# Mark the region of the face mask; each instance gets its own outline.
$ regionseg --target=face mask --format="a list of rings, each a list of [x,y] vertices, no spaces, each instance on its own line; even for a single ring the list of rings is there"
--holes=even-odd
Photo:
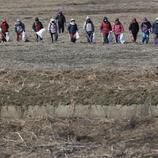
[[[75,22],[73,21],[70,23],[73,25],[75,25]]]

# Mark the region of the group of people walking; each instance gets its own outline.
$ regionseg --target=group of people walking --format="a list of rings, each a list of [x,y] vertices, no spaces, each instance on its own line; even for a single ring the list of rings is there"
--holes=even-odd
[[[66,21],[66,19],[62,11],[59,11],[56,17],[55,18],[51,18],[49,23],[48,26],[48,31],[50,34],[51,39],[52,43],[58,40],[58,37],[60,33],[64,33],[66,26],[68,31],[70,40],[71,42],[75,43],[78,38],[79,38],[78,27],[76,21],[72,18],[68,24]],[[129,25],[129,30],[132,36],[132,42],[136,42],[137,40],[139,31],[141,31],[142,35],[142,43],[144,44],[149,42],[150,33],[154,33],[154,44],[158,44],[158,18],[156,18],[155,22],[151,23],[147,18],[143,18],[143,19],[140,25],[137,21],[134,17]],[[112,25],[108,18],[109,17],[104,17],[100,25],[100,32],[102,36],[102,40],[103,44],[107,44],[113,41],[113,38],[115,38],[115,42],[118,43],[123,43],[125,42],[124,35],[124,27],[121,21],[117,18]],[[92,20],[88,15],[83,25],[83,27],[84,33],[88,43],[95,43],[95,28],[94,24]],[[26,41],[28,40],[26,36],[25,29],[25,24],[19,19],[17,19],[14,26],[16,35],[16,40],[19,41],[21,40]],[[45,29],[42,23],[39,19],[40,18],[36,17],[31,29],[35,32],[36,37],[36,41],[39,42],[43,40],[43,34],[45,31]],[[6,20],[7,19],[3,18],[0,24],[0,38],[2,42],[6,42],[9,41],[9,25]]]
[[[51,19],[48,25],[48,32],[50,33],[52,41],[53,42],[58,40],[58,33],[63,33],[65,31],[66,19],[62,11],[60,11],[55,18],[51,18]],[[14,29],[16,34],[16,41],[22,41],[20,40],[26,41],[29,39],[26,36],[25,28],[25,24],[19,19],[17,19],[15,23]],[[39,42],[43,40],[43,38],[42,34],[45,30],[45,29],[42,23],[39,19],[40,18],[36,17],[33,23],[32,28],[32,29],[35,33],[36,37],[36,41]],[[6,18],[3,18],[1,22],[0,23],[0,42],[5,42],[9,41],[9,24],[7,22]]]

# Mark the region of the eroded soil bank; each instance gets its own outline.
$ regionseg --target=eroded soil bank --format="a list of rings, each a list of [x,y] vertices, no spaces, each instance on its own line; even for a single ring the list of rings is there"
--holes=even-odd
[[[83,117],[89,115],[89,116],[109,118],[119,116],[122,118],[130,117],[133,115],[140,115],[143,113],[146,115],[151,114],[157,116],[158,111],[157,107],[158,103],[158,92],[157,88],[158,84],[158,75],[157,68],[152,69],[148,69],[140,71],[130,70],[119,70],[121,71],[109,70],[100,71],[92,70],[81,70],[49,71],[51,70],[43,71],[39,70],[39,71],[20,70],[14,71],[0,71],[0,94],[1,116],[2,117],[24,118],[29,116],[44,117],[48,115],[63,117]]]

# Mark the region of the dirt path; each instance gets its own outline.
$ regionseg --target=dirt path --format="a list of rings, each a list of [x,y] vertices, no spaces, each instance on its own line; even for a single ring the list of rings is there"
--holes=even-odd
[[[0,57],[0,68],[3,69],[18,70],[16,69],[33,70],[45,70],[49,69],[58,70],[64,70],[71,69],[69,70],[78,69],[95,69],[99,70],[110,69],[140,69],[150,67],[158,67],[158,58],[157,54],[158,48],[151,45],[146,46],[140,45],[131,44],[123,45],[115,45],[103,46],[99,43],[95,45],[88,45],[84,43],[78,43],[74,45],[68,42],[57,44],[52,44],[42,43],[38,44],[34,42],[32,43],[27,43],[21,44],[9,43],[5,45],[1,44]]]

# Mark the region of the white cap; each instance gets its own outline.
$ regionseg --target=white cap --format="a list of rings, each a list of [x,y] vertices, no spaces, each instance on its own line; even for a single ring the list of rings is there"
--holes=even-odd
[[[20,22],[20,19],[15,20],[18,22]]]
[[[86,20],[90,19],[89,15],[88,17],[87,15]]]
[[[53,22],[56,20],[53,18],[52,17],[50,21]]]
[[[76,20],[73,19],[70,20],[71,22]]]
[[[158,20],[158,17],[155,19]]]

